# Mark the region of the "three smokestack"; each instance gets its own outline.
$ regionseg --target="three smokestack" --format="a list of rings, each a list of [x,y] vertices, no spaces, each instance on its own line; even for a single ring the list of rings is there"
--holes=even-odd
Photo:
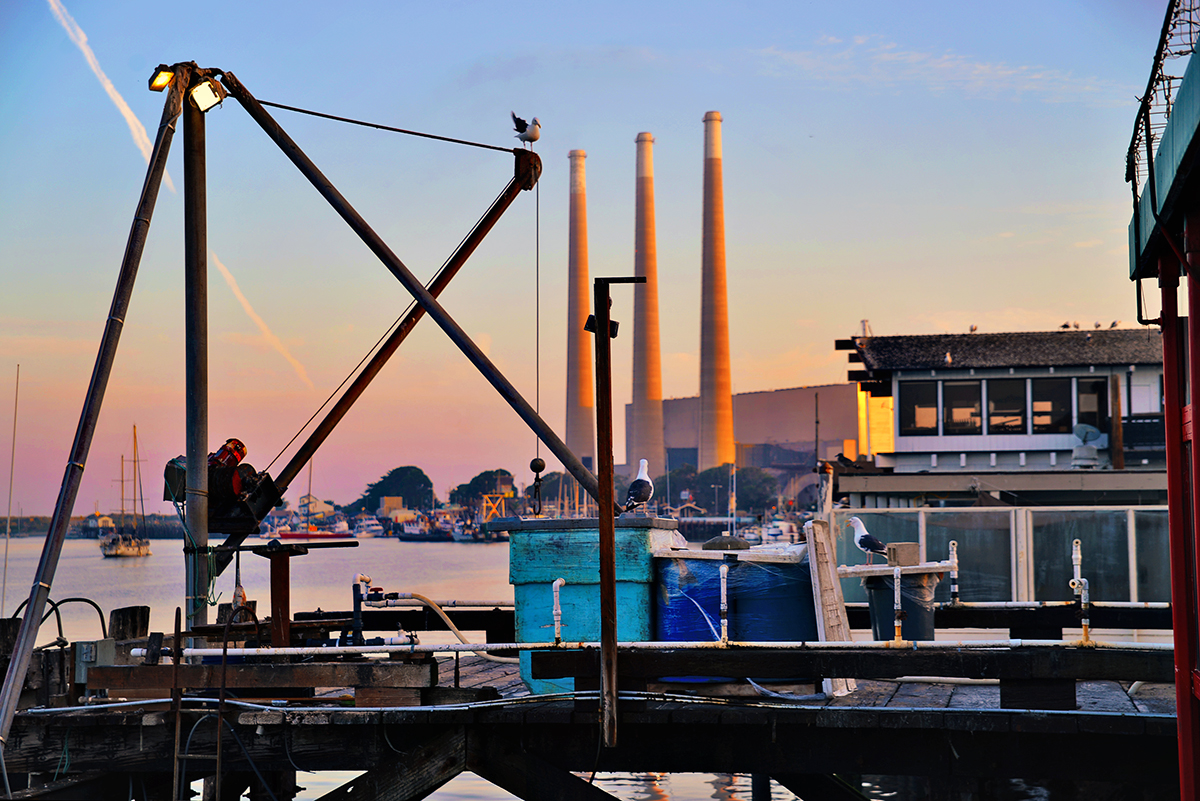
[[[656,248],[653,163],[653,136],[648,131],[637,135],[635,238],[635,276],[647,278],[646,284],[635,288],[634,294],[633,367],[631,417],[631,433],[626,461],[631,466],[643,457],[648,461],[648,474],[653,478],[666,473],[666,458],[664,442]]]
[[[701,314],[699,463],[696,468],[701,471],[735,461],[730,367],[723,203],[721,116],[719,112],[711,111],[704,116],[705,140],[702,252],[702,305]]]
[[[573,150],[568,153],[570,164],[569,217],[569,262],[567,348],[567,399],[565,444],[590,469],[595,469],[595,424],[593,371],[590,335],[583,330],[583,324],[590,313],[590,294],[588,261],[585,150]]]
[[[698,454],[698,471],[736,461],[733,426],[724,227],[721,125],[721,113],[712,110],[704,116],[705,129],[702,246],[702,288]],[[652,134],[644,131],[637,136],[637,171],[635,229],[635,274],[648,280],[634,292],[633,391],[627,463],[646,458],[651,477],[663,475],[667,469],[663,424],[653,171]],[[589,315],[590,301],[587,241],[585,151],[570,150],[569,273],[566,444],[590,467],[594,465],[595,443],[593,380],[591,349],[580,322]]]

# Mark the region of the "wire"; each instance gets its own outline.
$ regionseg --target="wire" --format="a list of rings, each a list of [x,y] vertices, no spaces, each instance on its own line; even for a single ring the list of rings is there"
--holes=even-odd
[[[502,152],[511,154],[515,149],[507,148],[420,132],[388,126],[380,124],[332,115],[271,102],[260,100],[258,102],[262,105],[346,123],[375,128],[381,130],[427,138]]]
[[[535,410],[540,416],[540,183],[535,186]],[[540,451],[541,439],[535,435],[535,456],[540,457]]]

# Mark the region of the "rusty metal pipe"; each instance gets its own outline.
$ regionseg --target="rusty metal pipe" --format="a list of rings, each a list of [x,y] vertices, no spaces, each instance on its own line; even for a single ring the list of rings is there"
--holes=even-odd
[[[131,227],[113,299],[54,511],[28,601],[28,609],[21,623],[0,695],[0,749],[8,735],[28,667],[79,487],[123,328],[175,128],[175,120],[180,114],[183,92],[180,86],[186,84],[191,71],[191,65],[176,65],[176,78],[168,92],[141,194]]]
[[[236,98],[259,125],[402,284],[477,369],[484,376],[567,469],[595,499],[600,495],[599,482],[495,366],[332,184],[232,73],[224,73],[222,80],[229,93]]]

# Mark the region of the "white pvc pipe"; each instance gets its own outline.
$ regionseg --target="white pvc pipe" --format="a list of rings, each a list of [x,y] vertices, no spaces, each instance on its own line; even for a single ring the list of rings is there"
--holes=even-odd
[[[434,653],[506,651],[600,650],[599,642],[566,641],[559,643],[409,644],[366,646],[263,648],[229,648],[228,656],[300,656],[388,654],[393,653]],[[816,650],[897,649],[893,640],[860,642],[750,641],[720,641],[686,642],[660,641],[620,642],[617,647],[630,651],[715,650],[755,649],[764,650]],[[1060,640],[1005,639],[1001,640],[972,640],[904,641],[903,650],[983,650],[1001,648],[1061,648],[1076,647],[1076,643]],[[1135,651],[1174,651],[1173,643],[1114,643],[1091,641],[1087,646],[1097,648],[1120,648]],[[184,648],[183,656],[221,656],[222,648]],[[130,651],[132,657],[145,657],[146,648],[135,648]]]
[[[566,584],[566,580],[560,576],[552,583],[553,599],[553,615],[555,634],[555,643],[561,643],[562,619],[562,612],[560,602],[560,588]]]
[[[719,566],[720,582],[720,607],[721,639],[722,643],[728,642],[728,624],[727,615],[728,611],[727,592],[729,564],[724,562]]]
[[[433,602],[444,608],[511,608],[515,606],[514,601],[510,600],[501,601],[495,600],[438,600]],[[411,593],[402,594],[396,599],[390,599],[379,601],[364,601],[365,605],[376,608],[408,606],[418,606],[423,605],[423,601],[413,598]]]

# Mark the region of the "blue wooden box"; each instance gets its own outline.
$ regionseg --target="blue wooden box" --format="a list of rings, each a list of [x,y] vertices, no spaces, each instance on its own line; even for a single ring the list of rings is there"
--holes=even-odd
[[[515,623],[517,642],[554,642],[553,582],[560,577],[567,582],[560,590],[563,641],[598,642],[600,638],[599,535],[598,519],[507,519],[491,521],[489,528],[510,532],[510,584],[514,585]],[[644,641],[652,638],[652,616],[653,550],[670,547],[678,526],[675,520],[633,515],[615,520],[615,557],[618,641]],[[532,680],[529,652],[520,653],[520,675],[532,693],[573,692],[574,679]]]

